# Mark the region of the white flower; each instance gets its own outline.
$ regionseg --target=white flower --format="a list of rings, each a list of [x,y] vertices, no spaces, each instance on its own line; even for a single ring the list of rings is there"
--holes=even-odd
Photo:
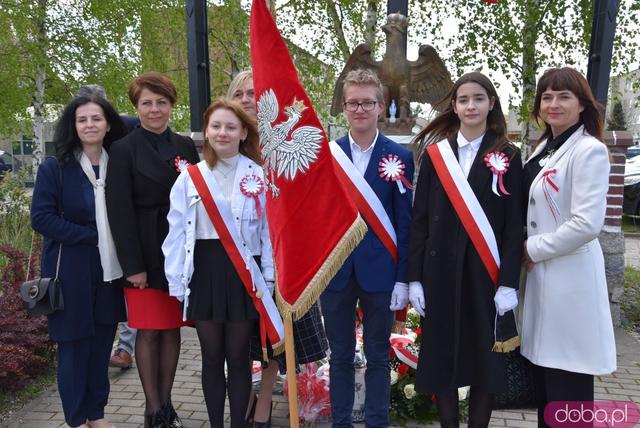
[[[458,395],[459,401],[462,401],[466,399],[467,398],[470,387],[468,386],[464,386],[466,387],[462,387],[458,388]]]
[[[397,371],[393,370],[391,370],[390,373],[390,384],[392,385],[396,384],[399,378],[399,375]]]
[[[404,388],[404,394],[407,399],[411,399],[416,396],[415,387],[414,389],[414,384],[407,384]]]

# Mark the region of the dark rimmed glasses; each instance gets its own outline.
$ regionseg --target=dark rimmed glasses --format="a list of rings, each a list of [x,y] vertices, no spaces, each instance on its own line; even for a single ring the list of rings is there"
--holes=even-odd
[[[368,112],[372,111],[377,103],[377,101],[368,100],[370,101],[357,102],[353,101],[343,102],[343,106],[345,110],[351,112],[356,112],[360,106],[364,112]]]

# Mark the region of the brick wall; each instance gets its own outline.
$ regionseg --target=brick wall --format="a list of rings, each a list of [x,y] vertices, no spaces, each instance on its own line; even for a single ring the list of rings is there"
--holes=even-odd
[[[611,157],[611,169],[609,181],[610,185],[607,197],[607,208],[605,222],[605,229],[616,230],[620,230],[622,221],[622,210],[624,186],[624,178],[626,157],[625,156],[628,147],[633,144],[631,134],[625,131],[607,131],[605,134],[605,141],[609,149]]]

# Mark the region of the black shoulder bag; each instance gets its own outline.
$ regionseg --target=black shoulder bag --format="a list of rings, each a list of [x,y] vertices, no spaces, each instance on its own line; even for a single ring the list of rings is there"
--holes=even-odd
[[[62,246],[60,242],[57,260],[55,278],[39,278],[25,281],[20,287],[20,295],[23,301],[23,305],[29,316],[49,315],[53,313],[64,309],[64,302],[62,290],[62,285],[59,279],[59,274]],[[62,190],[63,186],[61,166],[58,164],[60,183],[60,201],[58,209],[60,217],[64,218],[62,207]],[[33,246],[33,235],[29,257],[27,275],[28,280]]]

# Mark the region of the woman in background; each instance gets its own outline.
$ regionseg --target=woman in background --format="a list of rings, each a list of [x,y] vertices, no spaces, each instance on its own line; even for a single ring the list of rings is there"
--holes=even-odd
[[[110,428],[111,424],[104,419],[104,409],[107,404],[110,386],[108,375],[108,362],[118,322],[126,319],[122,287],[119,280],[122,276],[108,222],[104,191],[109,157],[107,153],[110,143],[126,134],[126,128],[111,105],[101,97],[77,97],[66,106],[58,122],[55,134],[55,156],[45,160],[39,168],[33,193],[31,214],[32,228],[44,236],[41,277],[55,277],[57,272],[62,285],[64,309],[48,316],[49,337],[57,343],[57,369],[58,387],[66,422],[70,427]]]

